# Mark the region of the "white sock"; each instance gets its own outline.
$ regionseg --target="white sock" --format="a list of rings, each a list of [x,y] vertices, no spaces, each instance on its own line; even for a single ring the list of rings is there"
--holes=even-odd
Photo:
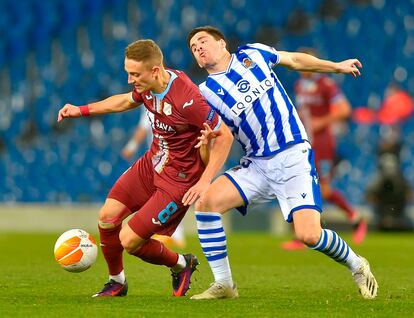
[[[178,254],[178,259],[176,265],[173,266],[172,269],[175,272],[179,272],[183,270],[186,266],[187,264],[185,259],[183,255],[182,254]]]
[[[222,223],[221,214],[213,212],[199,212],[195,212],[197,222],[198,234],[199,238],[204,254],[208,261],[216,282],[220,282],[229,287],[233,287],[233,281],[227,253],[226,235]]]
[[[184,230],[183,222],[181,222],[178,226],[175,231],[170,237],[177,241],[181,241],[183,242],[185,241]]]
[[[126,279],[125,274],[123,269],[119,274],[115,275],[109,275],[109,280],[111,280],[111,279],[121,284],[124,284]]]
[[[213,272],[214,276],[216,282],[220,282],[229,287],[233,287],[233,283],[231,271],[229,262],[228,257],[225,257],[215,261],[209,261],[209,264]]]

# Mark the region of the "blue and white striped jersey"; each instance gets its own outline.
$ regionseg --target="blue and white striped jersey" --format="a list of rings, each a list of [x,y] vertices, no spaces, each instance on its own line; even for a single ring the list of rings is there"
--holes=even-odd
[[[270,156],[284,149],[289,145],[307,140],[307,135],[294,106],[271,67],[279,63],[279,53],[273,48],[262,44],[256,43],[239,47],[236,53],[232,54],[231,60],[226,71],[209,75],[206,81],[200,84],[200,90],[212,108],[216,110],[232,131],[234,136],[241,144],[247,156],[256,157],[263,157]]]

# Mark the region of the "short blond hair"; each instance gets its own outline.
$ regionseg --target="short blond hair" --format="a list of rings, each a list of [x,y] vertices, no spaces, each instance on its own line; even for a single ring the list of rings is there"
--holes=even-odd
[[[160,48],[153,40],[149,39],[141,39],[143,40],[138,40],[128,45],[125,50],[125,57],[139,62],[144,62],[148,64],[148,67],[159,66],[163,66],[163,56],[162,52]]]

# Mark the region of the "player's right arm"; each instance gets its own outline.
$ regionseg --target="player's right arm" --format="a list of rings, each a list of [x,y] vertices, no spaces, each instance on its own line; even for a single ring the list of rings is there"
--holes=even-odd
[[[355,77],[361,75],[359,68],[363,67],[361,63],[358,59],[350,59],[339,62],[335,62],[328,60],[323,60],[306,53],[296,52],[278,51],[279,57],[279,64],[288,68],[292,70],[301,71],[311,72],[326,73],[336,73],[351,74]]]
[[[135,102],[132,97],[132,93],[130,91],[129,93],[114,95],[110,97],[100,101],[81,106],[75,106],[71,104],[66,104],[59,110],[58,117],[57,121],[59,122],[66,118],[75,118],[83,116],[120,112],[126,111],[139,106],[139,103]]]
[[[260,43],[254,43],[240,48],[248,50],[252,48],[259,50],[261,54],[270,67],[277,65],[280,65],[292,70],[306,72],[329,73],[336,73],[351,74],[355,77],[361,75],[359,68],[363,68],[361,62],[357,59],[349,59],[338,62],[332,62],[334,61],[320,59],[312,55],[306,53],[298,52],[278,51],[274,48]]]

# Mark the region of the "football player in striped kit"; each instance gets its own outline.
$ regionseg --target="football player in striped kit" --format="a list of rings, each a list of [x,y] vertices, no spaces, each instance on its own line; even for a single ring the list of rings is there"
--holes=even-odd
[[[227,253],[226,235],[222,225],[221,215],[230,209],[237,208],[242,214],[246,214],[249,203],[278,200],[285,220],[293,223],[296,237],[310,248],[321,252],[338,262],[348,267],[363,297],[369,299],[376,298],[378,285],[370,269],[368,261],[355,253],[337,233],[328,229],[322,229],[320,219],[322,204],[318,177],[314,163],[314,155],[305,130],[293,104],[272,68],[279,65],[298,71],[360,75],[361,64],[356,58],[337,62],[323,60],[304,53],[278,51],[271,47],[258,43],[241,46],[232,54],[228,51],[225,37],[219,29],[209,26],[194,28],[188,35],[187,43],[198,65],[208,72],[208,77],[199,87],[211,107],[217,111],[245,150],[245,156],[240,160],[240,165],[227,171],[213,182],[208,191],[204,193],[196,204],[195,211],[200,242],[214,275],[215,281],[207,290],[200,294],[192,296],[192,299],[205,299],[234,298],[238,297],[237,287],[233,281]],[[218,135],[210,130],[203,135],[206,142]],[[185,195],[182,202],[187,203]]]

